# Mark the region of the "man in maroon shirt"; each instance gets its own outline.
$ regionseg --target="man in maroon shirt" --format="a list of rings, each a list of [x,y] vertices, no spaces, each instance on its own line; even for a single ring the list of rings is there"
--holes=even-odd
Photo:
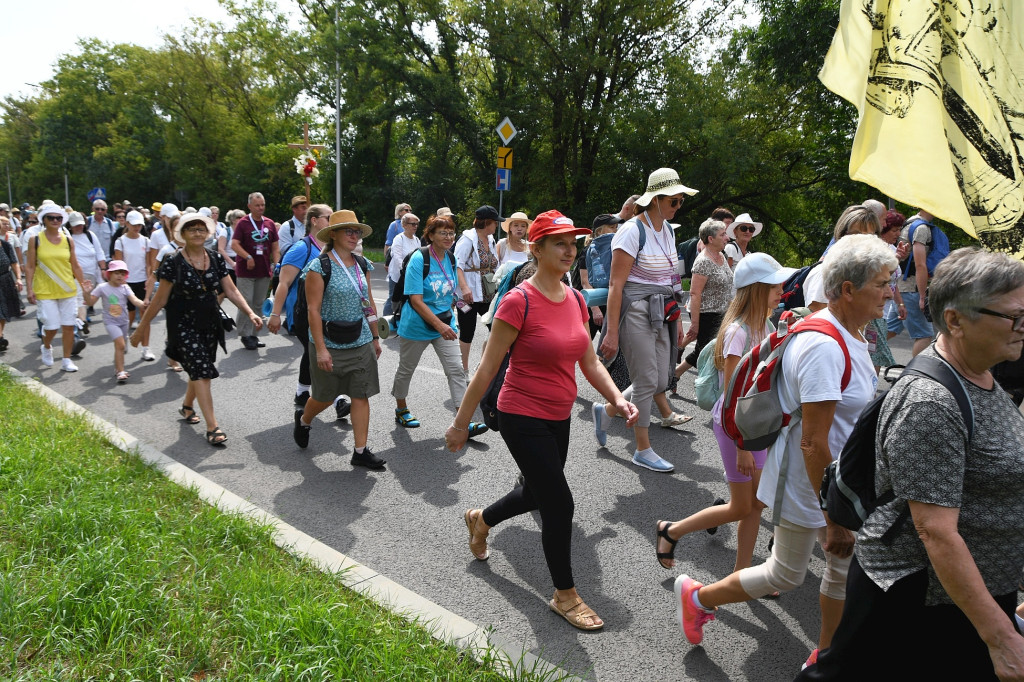
[[[231,242],[231,247],[237,255],[236,260],[237,287],[252,310],[260,310],[267,295],[274,267],[280,257],[277,228],[272,220],[264,217],[265,199],[261,193],[255,192],[248,196],[249,213],[236,223]],[[246,349],[253,350],[266,345],[257,339],[254,328],[250,320],[239,312],[236,318],[240,339]]]

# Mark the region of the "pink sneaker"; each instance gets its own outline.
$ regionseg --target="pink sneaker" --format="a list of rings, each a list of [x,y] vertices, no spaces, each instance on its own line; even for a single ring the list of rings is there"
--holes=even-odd
[[[677,600],[677,617],[687,639],[690,643],[697,645],[701,643],[703,638],[703,627],[706,623],[715,619],[714,613],[698,608],[693,601],[693,594],[704,585],[684,574],[677,578],[674,584],[674,589]]]
[[[801,670],[805,669],[812,665],[816,664],[818,657],[819,650],[817,648],[812,651],[810,655],[806,661],[802,666]]]

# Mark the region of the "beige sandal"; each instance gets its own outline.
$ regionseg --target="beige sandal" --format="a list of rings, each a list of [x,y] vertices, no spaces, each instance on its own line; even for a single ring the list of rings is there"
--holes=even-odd
[[[549,602],[549,608],[562,617],[571,625],[581,630],[589,631],[598,630],[604,627],[603,621],[595,624],[592,620],[600,617],[591,608],[584,603],[580,596],[565,601],[559,602],[553,597]],[[567,608],[561,608],[567,604]]]
[[[483,561],[489,559],[489,550],[487,547],[486,540],[489,533],[489,529],[480,533],[475,532],[476,521],[480,519],[482,513],[482,509],[468,509],[464,515],[464,520],[469,533],[469,547],[472,553],[477,560]]]

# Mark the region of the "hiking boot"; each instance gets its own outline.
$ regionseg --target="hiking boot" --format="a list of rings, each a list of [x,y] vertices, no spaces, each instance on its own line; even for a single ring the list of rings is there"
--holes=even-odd
[[[677,578],[674,584],[674,591],[676,596],[677,618],[688,641],[692,644],[696,645],[701,643],[703,638],[703,625],[715,619],[715,613],[697,607],[693,600],[693,595],[704,585],[684,574]]]
[[[386,461],[378,457],[370,451],[369,447],[364,447],[363,453],[357,453],[354,449],[351,461],[352,466],[361,466],[373,470],[384,470]]]
[[[293,439],[300,448],[304,448],[308,447],[311,429],[311,425],[306,425],[301,422],[304,410],[296,410],[294,417],[295,424],[293,430]]]
[[[340,398],[335,402],[336,420],[344,420],[351,413],[351,403],[344,398]]]

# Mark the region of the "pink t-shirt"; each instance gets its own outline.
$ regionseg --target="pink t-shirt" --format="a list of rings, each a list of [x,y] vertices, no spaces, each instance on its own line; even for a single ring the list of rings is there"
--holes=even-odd
[[[529,304],[525,327],[523,317],[526,304],[522,290],[512,289],[502,299],[494,316],[519,330],[519,335],[513,345],[508,369],[497,405],[502,412],[556,421],[569,418],[573,404],[578,394],[574,366],[584,354],[591,340],[586,326],[590,313],[580,302],[580,297],[566,286],[564,301],[555,304],[527,282],[520,285],[527,293]]]

